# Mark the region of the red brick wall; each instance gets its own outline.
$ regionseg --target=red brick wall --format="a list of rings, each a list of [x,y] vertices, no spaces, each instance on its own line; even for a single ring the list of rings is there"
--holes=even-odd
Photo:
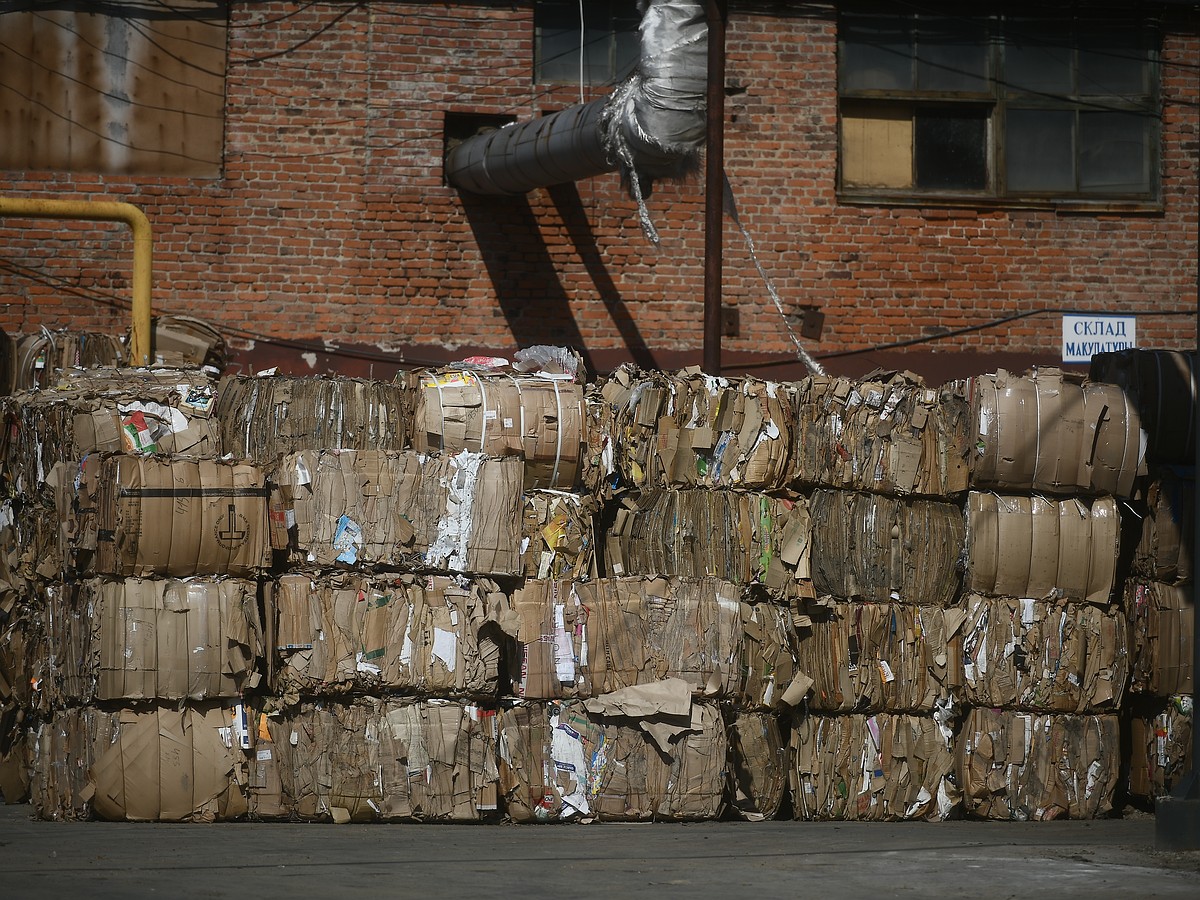
[[[531,85],[532,15],[530,4],[318,3],[234,3],[229,40],[225,173],[204,181],[49,173],[0,172],[0,192],[12,196],[122,199],[144,206],[155,228],[155,305],[160,311],[198,315],[229,331],[247,366],[279,359],[291,370],[386,371],[398,364],[541,342],[581,345],[600,368],[626,357],[669,364],[699,360],[703,297],[702,181],[657,185],[649,204],[663,244],[651,247],[615,174],[512,199],[463,198],[441,182],[442,124],[445,112],[505,113],[525,117],[575,102],[577,89]],[[727,100],[726,163],[742,216],[786,305],[823,309],[826,328],[816,354],[871,348],[1039,309],[1069,308],[1105,312],[1194,309],[1196,301],[1197,73],[1200,45],[1196,32],[1169,35],[1164,46],[1163,213],[1133,215],[849,206],[836,201],[835,31],[830,15],[776,16],[738,13],[736,2],[728,37],[728,83],[746,88]],[[11,332],[47,327],[124,329],[131,246],[122,226],[0,219],[0,326]],[[723,341],[729,361],[791,358],[791,344],[733,225],[726,227],[725,299],[740,309],[740,334]],[[1060,345],[1059,317],[1040,315],[918,347],[943,354],[941,370],[979,371],[1007,351],[1052,360]],[[1195,343],[1194,318],[1140,317],[1140,344],[1179,347]],[[830,361],[840,371],[921,360],[926,356],[871,353]],[[300,361],[309,344],[327,351]]]

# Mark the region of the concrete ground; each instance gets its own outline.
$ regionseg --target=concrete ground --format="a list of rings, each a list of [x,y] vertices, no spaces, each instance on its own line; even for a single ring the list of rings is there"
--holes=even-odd
[[[1200,851],[1177,853],[1155,851],[1153,817],[1088,822],[812,823],[795,822],[614,825],[472,826],[263,824],[187,825],[41,822],[32,819],[30,806],[0,806],[0,897],[21,898],[169,896],[258,900],[342,895],[453,898],[679,897],[684,898],[862,898],[1200,897]]]

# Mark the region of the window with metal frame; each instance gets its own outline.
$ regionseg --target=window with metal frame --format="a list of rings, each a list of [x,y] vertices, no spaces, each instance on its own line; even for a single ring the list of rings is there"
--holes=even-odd
[[[839,17],[838,77],[840,117],[839,191],[844,198],[926,201],[989,198],[1006,203],[1154,204],[1158,197],[1158,147],[1160,136],[1157,34],[1152,22],[1111,8],[1079,5],[1072,14],[957,15],[892,5],[844,9]]]
[[[583,0],[583,26],[581,34],[581,5],[579,0],[536,0],[534,7],[535,39],[535,81],[539,83],[580,84],[581,78],[581,45],[582,49],[582,83],[590,85],[616,84],[633,70],[639,52],[638,27],[641,19],[635,0]]]

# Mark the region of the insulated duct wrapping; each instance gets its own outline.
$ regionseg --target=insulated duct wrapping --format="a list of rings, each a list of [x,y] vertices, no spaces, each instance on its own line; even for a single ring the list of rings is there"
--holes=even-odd
[[[1036,714],[973,707],[965,719],[958,738],[958,774],[967,814],[974,818],[1010,820],[1096,819],[1111,811],[1119,773],[1121,754],[1119,718],[1115,715]]]
[[[265,764],[251,781],[265,786],[275,783],[269,766],[278,766],[280,794],[276,799],[260,789],[256,793],[256,807],[262,811],[284,809],[287,815],[307,821],[360,822],[478,822],[496,810],[497,758],[495,713],[472,705],[446,701],[402,701],[365,698],[346,703],[307,704],[260,720],[254,756]]]
[[[45,639],[30,662],[30,672],[52,707],[81,706],[109,700],[200,700],[238,697],[257,682],[256,663],[263,651],[256,582],[239,579],[192,578],[187,580],[130,578],[119,580],[91,579],[81,582],[46,586],[41,607]]]
[[[775,714],[749,711],[740,711],[729,715],[728,731],[729,807],[735,815],[746,821],[759,821],[775,819],[787,792],[788,778],[788,751]]]
[[[946,820],[959,812],[961,794],[955,781],[950,726],[932,715],[879,714],[875,715],[805,715],[795,723],[790,744],[792,760],[791,785],[795,819],[849,821]]]
[[[969,705],[1047,712],[1095,713],[1116,712],[1121,708],[1130,665],[1127,622],[1122,611],[1059,600],[988,598],[970,593],[966,599],[967,621],[962,632],[962,696]]]
[[[110,712],[90,707],[60,710],[43,726],[37,739],[35,777],[32,789],[37,814],[44,819],[81,819],[93,817],[113,821],[209,822],[239,818],[247,812],[245,757],[232,738],[241,706],[207,703],[179,708],[159,706]]]
[[[192,457],[217,457],[221,455],[220,434],[212,414],[217,397],[217,382],[198,370],[120,369],[67,370],[43,389],[18,393],[0,401],[6,425],[0,438],[6,480],[11,490],[30,495],[38,491],[55,465],[73,463],[94,452],[121,451],[168,454]]]
[[[1144,516],[1141,522],[1140,539],[1134,554],[1133,567],[1135,573],[1147,579],[1169,584],[1190,584],[1193,574],[1192,554],[1194,543],[1195,515],[1195,480],[1190,469],[1154,468],[1146,490]]]
[[[783,488],[793,479],[792,452],[797,415],[794,386],[751,378],[729,379],[706,375],[690,368],[675,374],[642,371],[623,365],[601,387],[600,434],[592,436],[587,483],[599,497],[610,497],[624,488],[638,489],[703,487],[766,491]]]
[[[264,472],[253,466],[220,460],[199,460],[126,454],[93,454],[81,461],[76,472],[61,466],[55,469],[63,530],[64,558],[70,571],[83,575],[186,577],[197,575],[227,575],[252,578],[270,566],[271,547],[268,524],[268,491]]]
[[[673,701],[662,702],[651,698],[630,704],[640,712],[624,714],[618,702],[585,701],[513,704],[500,709],[500,782],[507,814],[516,822],[589,821],[679,821],[719,819],[725,805],[727,734],[720,710],[713,704],[691,702],[685,687],[681,699],[676,691]]]
[[[1140,703],[1133,708],[1131,723],[1131,747],[1129,767],[1129,792],[1132,796],[1153,799],[1169,796],[1173,791],[1192,770],[1193,698],[1189,695],[1176,695],[1169,698]]]
[[[811,522],[805,498],[783,499],[762,493],[698,490],[652,491],[624,499],[607,534],[605,560],[613,575],[663,575],[675,577],[715,576],[742,586],[763,585],[771,594],[787,598],[810,594]]]
[[[970,408],[957,384],[930,390],[918,377],[905,373],[883,375],[861,381],[823,376],[808,377],[799,383],[799,420],[795,450],[797,481],[807,484],[902,495],[950,496],[964,491],[968,485]]]
[[[819,607],[814,604],[807,627],[801,629],[797,650],[797,669],[813,681],[807,707],[816,712],[932,712],[938,702],[956,696],[961,684],[962,625],[965,618],[961,609],[886,603],[855,603],[835,602]]]
[[[406,450],[412,415],[411,398],[400,385],[379,381],[332,376],[297,377],[266,375],[253,377],[233,376],[222,379],[215,415],[220,427],[223,450],[235,458],[267,467],[288,454],[304,450],[342,449],[392,451]]]
[[[1131,691],[1161,697],[1194,692],[1193,652],[1194,640],[1194,614],[1191,588],[1132,580],[1126,583],[1124,594],[1124,609],[1130,625],[1131,643]]]
[[[550,488],[572,491],[579,483],[586,440],[583,385],[566,376],[506,373],[496,374],[459,369],[449,369],[406,374],[406,392],[413,407],[412,448],[422,452],[467,450],[493,456],[516,456],[524,461],[524,485],[526,489]]]
[[[894,601],[923,606],[947,606],[954,602],[959,592],[958,564],[964,542],[963,516],[957,505],[927,500],[897,499],[879,495],[832,490],[817,490],[809,500],[813,527],[812,578],[817,594],[874,602]]]
[[[63,370],[75,368],[118,367],[125,361],[127,354],[118,337],[107,334],[61,330],[52,332],[46,331],[17,337],[11,363],[10,383],[12,392],[48,387],[58,380]]]
[[[521,572],[526,577],[584,580],[597,573],[595,518],[598,503],[589,495],[581,495],[552,490],[534,490],[524,492],[521,555]]]
[[[435,697],[494,697],[497,692],[500,646],[495,624],[489,621],[489,605],[507,606],[495,583],[484,579],[472,581],[444,576],[380,575],[335,572],[318,575],[290,574],[279,577],[272,593],[276,651],[273,692],[292,698],[302,695],[330,695],[357,691],[417,693]]]
[[[1092,357],[1089,376],[1091,380],[1115,385],[1125,393],[1137,410],[1148,436],[1146,457],[1154,462],[1192,466],[1195,461],[1195,422],[1198,391],[1194,352],[1131,349],[1123,351],[1097,354]]]
[[[1001,369],[997,374],[974,377],[969,383],[972,400],[973,454],[972,485],[1010,491],[1041,491],[1060,494],[1111,494],[1125,498],[1131,495],[1136,477],[1145,474],[1146,440],[1135,405],[1118,386],[1096,382],[1085,382],[1052,368],[1018,377]]]
[[[479,194],[520,194],[536,188],[600,175],[619,168],[641,206],[642,181],[683,175],[695,165],[706,134],[707,26],[703,4],[694,0],[647,0],[640,28],[640,55],[636,71],[607,98],[473,137],[449,149],[445,161],[445,176],[453,187]],[[641,214],[644,227],[650,223],[643,207]]]
[[[698,694],[736,697],[741,689],[743,640],[739,591],[735,585],[716,579],[623,578],[594,580],[582,583],[547,580],[528,580],[511,595],[518,646],[510,676],[514,693],[520,698],[541,700],[585,698],[670,677],[682,679]]]
[[[325,451],[305,451],[285,457],[271,475],[274,486],[278,486],[292,562],[323,568],[343,566],[380,566],[514,576],[521,572],[522,462],[517,457],[495,458],[468,452],[427,456],[413,451]]]
[[[1058,500],[1037,496],[1007,496],[973,491],[968,496],[966,512],[967,527],[966,588],[981,594],[1025,598],[1061,598],[1075,602],[1108,604],[1115,584],[1121,529],[1117,501],[1108,497],[1091,500],[1071,498]]]

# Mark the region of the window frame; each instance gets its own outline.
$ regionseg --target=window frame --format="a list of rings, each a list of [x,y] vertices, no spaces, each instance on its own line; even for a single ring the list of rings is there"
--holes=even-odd
[[[1005,64],[1014,42],[1010,24],[1014,19],[1035,26],[1037,15],[1019,10],[959,16],[987,25],[987,92],[920,90],[915,74],[919,63],[919,42],[912,37],[921,19],[917,12],[896,13],[894,5],[860,4],[839,9],[837,28],[837,65],[836,82],[838,113],[836,192],[839,201],[851,204],[907,206],[968,206],[978,208],[1043,208],[1115,211],[1161,211],[1163,207],[1161,176],[1162,144],[1161,61],[1162,32],[1153,17],[1137,17],[1138,28],[1145,45],[1145,95],[1083,94],[1078,86],[1083,43],[1076,29],[1087,30],[1088,18],[1077,15],[1052,15],[1043,17],[1061,39],[1050,45],[1070,48],[1071,95],[1048,97],[1033,91],[1017,92],[1009,83]],[[986,144],[987,186],[980,190],[917,187],[915,121],[921,109],[986,106]],[[1149,121],[1142,132],[1145,137],[1144,158],[1147,191],[1087,194],[1080,186],[1080,114],[1094,109],[1148,115]],[[1076,186],[1069,192],[1062,190],[1010,190],[1007,183],[1008,112],[1023,109],[1072,111],[1072,169]],[[847,113],[871,109],[910,109],[913,124],[913,183],[908,187],[846,186],[844,179]],[[858,18],[865,23],[873,15],[905,20],[910,43],[912,88],[844,88],[848,19]],[[924,15],[935,18],[943,9],[932,9]]]

